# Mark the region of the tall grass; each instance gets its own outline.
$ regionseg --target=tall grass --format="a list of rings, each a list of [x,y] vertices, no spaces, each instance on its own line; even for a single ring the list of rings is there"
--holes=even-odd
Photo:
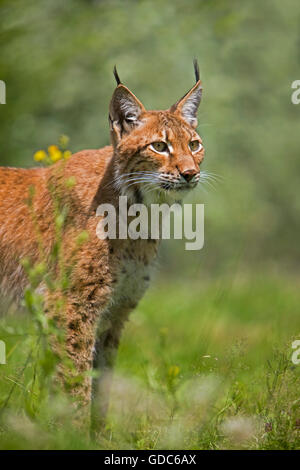
[[[299,296],[297,285],[288,280],[250,278],[232,285],[220,295],[219,283],[203,285],[196,281],[189,286],[162,282],[153,287],[133,314],[126,328],[119,352],[107,425],[100,443],[89,441],[71,427],[72,406],[64,396],[49,396],[45,387],[39,393],[41,383],[51,374],[51,361],[43,355],[38,339],[38,330],[30,314],[23,312],[1,320],[0,335],[7,343],[7,366],[0,366],[0,392],[1,408],[5,403],[5,413],[1,413],[1,430],[0,447],[5,448],[52,448],[159,449],[163,448],[178,449],[298,449],[300,444],[299,386],[300,366],[292,364],[292,342],[299,333]],[[227,281],[220,278],[223,286]]]

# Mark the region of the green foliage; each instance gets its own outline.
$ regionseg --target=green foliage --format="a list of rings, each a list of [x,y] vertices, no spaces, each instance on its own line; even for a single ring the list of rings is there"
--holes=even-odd
[[[73,151],[103,146],[109,143],[107,112],[114,85],[112,69],[117,64],[122,81],[132,89],[148,108],[167,108],[188,90],[194,82],[192,60],[198,57],[204,91],[199,117],[199,128],[206,150],[204,169],[219,175],[219,183],[195,192],[189,201],[205,202],[205,248],[199,252],[186,252],[181,241],[169,241],[164,244],[161,262],[162,277],[140,305],[127,326],[120,350],[107,429],[100,445],[87,440],[71,428],[72,404],[50,386],[58,361],[49,344],[52,333],[63,339],[63,334],[44,314],[44,297],[36,288],[42,283],[52,292],[64,293],[69,284],[72,266],[65,266],[61,236],[67,213],[53,194],[56,241],[49,261],[36,223],[41,258],[35,266],[23,259],[30,283],[25,295],[24,311],[0,319],[0,337],[7,345],[7,366],[0,365],[0,447],[4,449],[163,448],[208,449],[231,448],[268,449],[299,449],[299,367],[291,363],[291,343],[299,332],[298,264],[299,202],[296,192],[299,182],[299,107],[291,104],[291,82],[299,78],[298,29],[300,6],[296,0],[274,0],[245,2],[216,0],[165,1],[161,0],[114,0],[26,1],[26,10],[21,0],[0,0],[1,28],[1,79],[6,82],[7,104],[0,106],[0,165],[32,166],[32,154],[39,148],[47,148],[63,131],[71,137]],[[36,160],[51,163],[67,150],[68,142],[64,137],[59,140],[59,155],[56,149],[38,155]],[[76,250],[88,239],[84,231],[77,239]],[[33,187],[28,203],[32,209],[35,193]],[[76,182],[72,177],[66,187],[71,191]],[[63,302],[57,302],[57,310],[63,310]],[[0,311],[8,313],[4,301]],[[57,266],[55,273],[49,266]]]
[[[296,196],[299,174],[299,108],[291,103],[291,82],[299,78],[298,37],[299,3],[295,0],[274,0],[245,2],[212,0],[167,1],[159,0],[115,0],[27,1],[25,12],[22,0],[0,0],[2,18],[0,41],[1,53],[1,78],[7,84],[7,104],[0,106],[0,165],[32,166],[32,153],[39,148],[45,148],[63,132],[70,136],[75,151],[109,144],[108,105],[115,85],[112,70],[116,63],[122,81],[132,89],[148,108],[167,108],[186,92],[194,82],[192,59],[198,57],[204,93],[199,116],[199,130],[204,140],[206,157],[203,168],[220,175],[223,180],[207,193],[200,191],[193,196],[196,201],[205,203],[206,224],[205,247],[198,253],[185,253],[182,243],[168,244],[165,248],[166,262],[163,267],[168,273],[174,273],[174,250],[182,268],[192,276],[189,266],[201,265],[201,274],[230,271],[234,262],[250,268],[262,263],[278,271],[294,268],[299,264],[298,240],[296,235],[299,231],[299,200]]]
[[[84,231],[79,234],[76,239],[72,262],[68,263],[64,256],[63,235],[68,213],[67,207],[62,204],[53,187],[49,187],[49,191],[52,197],[53,217],[53,225],[55,229],[55,238],[52,251],[48,254],[37,220],[35,209],[36,188],[32,185],[27,202],[32,219],[39,248],[39,259],[33,264],[29,258],[24,258],[21,263],[28,277],[28,286],[24,292],[23,305],[32,322],[28,333],[20,333],[21,340],[13,346],[8,355],[12,354],[20,342],[25,352],[26,359],[20,370],[14,363],[12,375],[6,375],[6,370],[1,378],[11,384],[10,388],[4,387],[0,400],[0,426],[3,425],[2,432],[10,435],[9,426],[6,421],[11,419],[11,410],[16,410],[15,401],[16,390],[19,386],[24,393],[20,407],[24,415],[22,419],[19,412],[12,417],[21,425],[25,415],[33,427],[40,424],[40,420],[44,413],[52,411],[47,418],[51,420],[51,426],[57,430],[63,409],[63,418],[71,419],[72,413],[71,399],[67,399],[64,395],[65,391],[58,380],[58,368],[63,369],[66,377],[65,384],[67,388],[82,380],[83,376],[75,372],[73,362],[66,356],[65,345],[65,327],[64,320],[65,316],[66,294],[76,262],[76,255],[81,246],[88,240],[88,234]],[[42,159],[47,166],[62,158],[61,172],[64,167],[64,147],[68,144],[66,136],[61,136],[60,141],[60,149],[56,146],[49,147],[49,158]],[[66,186],[70,191],[77,182],[66,180]],[[60,153],[59,158],[52,159],[53,152]],[[14,328],[9,327],[7,331],[14,333]],[[51,309],[51,315],[47,314],[47,307],[49,312],[49,304]],[[9,442],[13,443],[15,437],[11,436]],[[48,428],[49,424],[46,420],[43,424]],[[53,410],[58,406],[59,413]]]
[[[296,284],[276,279],[262,280],[248,278],[227,288],[220,303],[220,280],[223,286],[228,280],[222,279],[202,286],[162,283],[147,294],[127,325],[118,357],[107,428],[100,443],[89,442],[71,427],[72,408],[64,396],[49,395],[42,382],[53,373],[53,358],[39,345],[40,326],[24,313],[16,317],[11,316],[0,321],[0,337],[6,341],[8,354],[7,366],[0,366],[0,408],[6,400],[12,385],[16,384],[1,420],[0,448],[67,448],[216,449],[228,448],[269,449],[300,449],[299,406],[300,367],[291,362],[292,349],[291,345],[299,328],[299,293]],[[23,364],[30,353],[30,360]]]

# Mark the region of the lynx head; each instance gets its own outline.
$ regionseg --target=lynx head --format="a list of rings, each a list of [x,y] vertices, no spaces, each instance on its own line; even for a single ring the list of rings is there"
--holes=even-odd
[[[122,194],[140,202],[146,199],[180,200],[187,192],[198,184],[200,177],[200,171],[199,167],[204,157],[204,151],[201,138],[196,131],[197,123],[197,114],[202,94],[202,86],[199,77],[198,63],[194,61],[196,84],[179,100],[166,111],[147,111],[143,105],[129,89],[122,84],[115,68],[114,72],[117,83],[110,105],[109,118],[112,143],[114,148],[115,184]]]

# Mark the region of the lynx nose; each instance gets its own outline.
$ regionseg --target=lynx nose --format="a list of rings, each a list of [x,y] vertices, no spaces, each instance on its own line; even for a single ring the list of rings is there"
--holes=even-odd
[[[188,169],[182,172],[181,171],[181,176],[189,183],[192,179],[198,172],[196,169]]]

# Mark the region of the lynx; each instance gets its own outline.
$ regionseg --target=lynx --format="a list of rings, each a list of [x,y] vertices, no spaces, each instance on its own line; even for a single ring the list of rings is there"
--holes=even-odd
[[[108,405],[109,387],[115,357],[124,323],[143,295],[149,284],[159,245],[159,240],[145,239],[99,239],[95,232],[100,219],[96,215],[98,204],[111,203],[118,210],[119,195],[127,195],[129,203],[142,202],[148,205],[161,200],[169,204],[182,199],[191,189],[196,187],[200,179],[200,165],[204,157],[202,141],[196,130],[198,109],[203,92],[196,60],[194,64],[196,83],[185,95],[166,111],[148,111],[136,97],[121,81],[115,67],[114,73],[117,84],[109,106],[109,125],[112,145],[100,149],[80,151],[72,156],[65,164],[62,172],[61,161],[47,168],[21,169],[0,167],[0,279],[2,292],[9,292],[20,299],[27,283],[27,277],[19,261],[27,256],[34,262],[38,260],[39,250],[32,219],[27,203],[29,188],[35,186],[35,194],[33,202],[36,221],[49,255],[55,239],[53,223],[53,203],[49,188],[50,182],[63,204],[68,205],[68,216],[63,235],[64,255],[67,263],[74,257],[74,238],[85,229],[89,235],[88,241],[78,251],[70,285],[67,290],[64,314],[65,348],[68,355],[80,375],[95,368],[100,370],[99,377],[92,380],[88,374],[73,388],[72,393],[84,409],[92,410],[93,429],[101,429]],[[45,307],[47,315],[51,316],[51,294],[45,291]],[[66,190],[65,181],[72,176],[77,182],[70,192]]]

